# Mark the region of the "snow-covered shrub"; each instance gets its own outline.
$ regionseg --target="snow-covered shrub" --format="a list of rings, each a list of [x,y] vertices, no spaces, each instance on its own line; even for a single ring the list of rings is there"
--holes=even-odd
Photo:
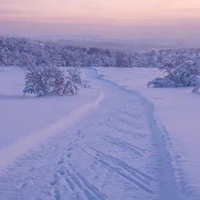
[[[30,66],[32,67],[27,67],[25,73],[25,87],[23,91],[24,94],[28,93],[38,95],[36,96],[40,96],[52,94],[62,94],[65,82],[65,77],[63,72],[58,67],[50,66],[52,67],[40,66]]]
[[[85,88],[91,88],[91,82],[90,81],[82,80],[82,87]]]
[[[181,64],[177,67],[170,63],[165,64],[160,70],[165,72],[163,73],[167,75],[163,78],[156,78],[153,80],[147,83],[147,86],[160,87],[181,87],[196,86],[198,82],[198,75],[200,74],[200,70],[197,64],[193,62],[188,60]]]
[[[64,84],[63,94],[66,95],[73,95],[78,94],[79,90],[78,86],[73,82],[73,80],[68,77],[65,86]]]
[[[197,85],[193,88],[192,92],[197,93],[195,92],[199,92],[200,88],[200,77],[197,77],[196,84]]]
[[[72,84],[78,87],[79,86],[83,87],[84,88],[91,88],[91,83],[90,81],[82,80],[81,77],[81,71],[79,67],[71,67],[73,68],[69,68],[68,71],[69,75],[68,78]]]
[[[80,68],[78,67],[70,67],[68,70],[69,76],[68,77],[71,82],[76,85],[81,86],[82,86],[81,73]]]
[[[71,67],[67,70],[68,72],[68,76],[66,78],[66,82],[64,86],[63,93],[65,95],[73,95],[78,94],[79,90],[78,86],[82,86],[81,73],[80,68],[78,67]]]
[[[165,78],[163,78],[157,77],[159,78],[155,78],[154,80],[148,82],[147,85],[149,87],[159,88],[166,87],[175,87],[174,81],[173,83],[172,81]]]

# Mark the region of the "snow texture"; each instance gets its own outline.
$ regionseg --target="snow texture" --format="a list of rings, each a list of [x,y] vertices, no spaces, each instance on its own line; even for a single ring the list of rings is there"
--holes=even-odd
[[[200,160],[198,159],[200,152],[199,122],[200,114],[200,110],[199,106],[200,98],[199,94],[192,93],[192,88],[147,88],[146,83],[150,80],[156,77],[162,77],[162,73],[156,69],[126,69],[112,68],[106,69],[102,68],[98,68],[98,72],[107,79],[111,80],[127,89],[137,91],[151,101],[155,108],[155,113],[157,121],[161,129],[165,132],[167,137],[166,140],[173,166],[174,174],[177,183],[180,199],[184,199],[195,200],[200,199],[200,192],[199,188],[200,184]]]
[[[132,69],[100,68],[98,72],[103,73],[111,80],[103,80],[102,76],[98,76],[95,70],[89,69],[85,70],[84,78],[91,80],[94,89],[83,89],[84,93],[73,97],[72,102],[69,97],[32,99],[28,98],[23,99],[5,98],[5,94],[0,98],[4,105],[14,103],[22,109],[29,107],[25,102],[32,101],[32,108],[35,104],[40,107],[41,114],[43,107],[42,101],[52,106],[56,106],[54,110],[45,109],[48,115],[57,115],[57,124],[52,120],[43,118],[42,126],[48,129],[43,129],[36,123],[32,130],[39,133],[36,138],[25,130],[21,136],[19,129],[30,125],[26,123],[19,124],[11,131],[8,127],[18,119],[22,120],[21,116],[11,115],[1,125],[3,131],[2,138],[9,136],[7,142],[1,142],[0,152],[7,148],[11,149],[21,142],[28,140],[31,148],[18,147],[23,155],[1,171],[0,180],[0,199],[5,200],[19,199],[23,200],[28,199],[33,200],[37,199],[48,200],[75,200],[79,199],[92,200],[120,200],[124,199],[131,200],[196,200],[200,198],[198,184],[190,172],[194,173],[198,178],[198,171],[189,163],[190,171],[183,167],[182,159],[193,161],[191,157],[187,159],[186,154],[180,154],[181,149],[177,142],[188,141],[184,144],[185,150],[191,140],[186,134],[172,131],[166,121],[171,122],[167,117],[161,118],[164,108],[158,103],[162,95],[173,94],[172,88],[164,92],[160,90],[153,93],[159,99],[152,104],[146,97],[152,100],[152,88],[143,88],[149,78],[155,76],[158,72],[154,70],[143,71],[139,69]],[[20,79],[12,79],[12,75],[20,77],[21,72],[14,69],[5,69],[2,76],[6,80],[2,82],[12,84],[1,86],[2,91],[7,87],[11,92]],[[25,110],[33,123],[40,116],[35,113],[37,109],[32,109],[33,116]],[[164,103],[169,111],[169,105],[169,99]],[[69,108],[59,113],[59,109],[63,109],[65,105]],[[191,99],[199,99],[199,95],[193,95]],[[74,117],[69,117],[69,110],[74,113]],[[15,151],[10,154],[16,159]],[[81,109],[73,111],[79,105]],[[9,126],[8,119],[12,120]],[[181,140],[180,135],[186,138]],[[118,84],[110,82],[115,80]],[[63,116],[67,117],[63,122]],[[182,94],[186,95],[185,89]],[[166,126],[162,127],[161,122]],[[61,104],[62,100],[66,104]],[[3,114],[0,119],[4,118]]]

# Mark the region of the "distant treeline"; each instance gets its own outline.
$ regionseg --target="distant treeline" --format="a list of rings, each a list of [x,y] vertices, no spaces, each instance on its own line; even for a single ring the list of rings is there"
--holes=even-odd
[[[185,62],[185,61],[190,60],[196,63],[200,63],[200,49],[179,49],[175,50],[173,49],[147,52],[145,53],[135,53],[129,54],[124,52],[114,51],[107,50],[99,48],[90,48],[74,46],[69,46],[58,42],[50,41],[45,41],[33,40],[25,38],[0,37],[0,66],[17,66],[24,67],[28,65],[40,65],[46,66],[50,65],[59,66],[69,66],[92,67],[153,67],[159,67],[167,63],[171,63],[175,66]]]

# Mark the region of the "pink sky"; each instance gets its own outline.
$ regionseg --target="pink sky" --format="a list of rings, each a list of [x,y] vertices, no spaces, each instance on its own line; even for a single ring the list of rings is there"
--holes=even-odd
[[[109,37],[129,39],[159,38],[175,39],[179,38],[196,39],[200,39],[200,0],[0,0],[0,34],[10,34],[41,35],[58,35],[62,36],[67,35],[80,35],[84,34],[91,35],[97,35],[105,37]]]

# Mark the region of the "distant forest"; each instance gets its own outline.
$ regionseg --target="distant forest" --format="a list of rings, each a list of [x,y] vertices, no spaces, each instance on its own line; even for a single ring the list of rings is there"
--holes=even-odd
[[[170,49],[166,50],[152,51],[144,53],[128,53],[117,51],[93,47],[89,48],[77,46],[66,45],[59,42],[49,41],[43,41],[35,40],[24,38],[4,37],[0,37],[0,66],[14,66],[25,67],[28,65],[46,66],[50,65],[59,66],[69,66],[92,67],[145,67],[143,68],[151,67],[149,68],[161,67],[166,64],[170,63],[174,66],[178,66],[188,60],[195,62],[196,64],[200,64],[200,49]]]

